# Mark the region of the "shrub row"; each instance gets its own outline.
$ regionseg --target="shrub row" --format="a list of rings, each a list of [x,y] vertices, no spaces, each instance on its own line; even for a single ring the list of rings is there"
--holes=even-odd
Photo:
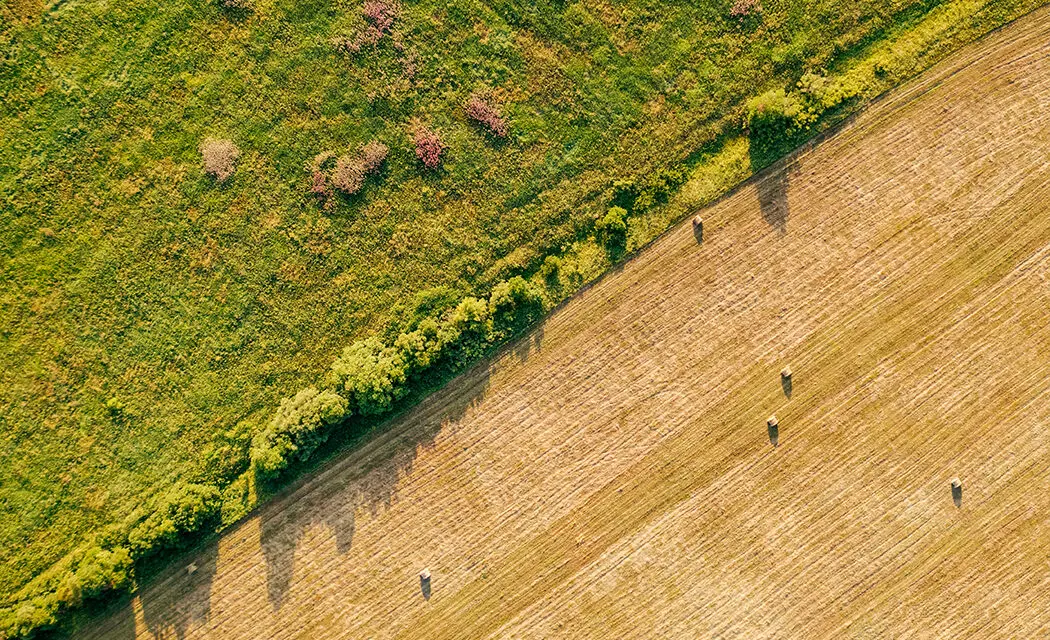
[[[217,518],[221,504],[218,488],[212,485],[181,483],[133,512],[123,524],[112,527],[52,567],[21,590],[14,604],[0,611],[0,636],[7,638],[29,638],[39,631],[54,628],[63,612],[110,593],[129,587],[134,580],[134,564],[163,551],[180,547],[190,541],[195,533]]]
[[[406,396],[417,381],[441,368],[453,372],[475,361],[494,345],[518,333],[541,317],[545,307],[542,292],[519,275],[495,285],[487,301],[469,296],[438,317],[426,317],[390,341],[374,337],[358,341],[347,347],[331,366],[320,389],[310,387],[283,401],[266,428],[254,437],[251,449],[251,466],[263,480],[273,480],[293,464],[306,461],[337,427],[353,428],[353,417],[377,416],[393,410],[396,402]]]

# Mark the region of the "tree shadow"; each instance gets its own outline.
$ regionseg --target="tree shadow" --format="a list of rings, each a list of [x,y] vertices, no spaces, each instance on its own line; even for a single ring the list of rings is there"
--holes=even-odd
[[[158,640],[181,640],[188,637],[190,629],[207,623],[211,614],[211,597],[212,583],[217,569],[218,541],[212,540],[206,544],[168,557],[167,566],[162,570],[150,573],[148,566],[146,572],[140,579],[149,583],[149,587],[97,607],[90,607],[74,614],[69,626],[44,637],[73,638],[84,640],[135,640],[138,636],[133,597],[138,596],[144,623],[152,637]]]
[[[218,545],[216,540],[193,555],[183,554],[165,574],[179,579],[166,581],[167,588],[162,591],[152,589],[143,591],[140,595],[140,601],[146,626],[156,640],[183,639],[187,637],[187,631],[192,627],[206,623],[210,617],[211,593],[212,582],[217,569]]]
[[[543,331],[542,322],[520,338],[474,366],[399,415],[380,425],[358,443],[351,443],[352,452],[298,482],[269,504],[260,515],[260,542],[266,562],[268,598],[274,612],[281,608],[291,586],[295,570],[295,551],[306,532],[315,525],[323,525],[334,533],[338,553],[343,554],[351,549],[355,528],[355,514],[363,508],[374,514],[392,504],[399,481],[412,471],[414,461],[420,451],[432,447],[438,434],[445,428],[452,428],[468,411],[486,396],[493,363],[504,355],[510,355],[522,362],[542,347]],[[424,596],[428,596],[429,580],[421,584]]]
[[[788,200],[788,190],[790,182],[791,165],[778,165],[771,168],[772,170],[757,181],[756,186],[759,205],[762,217],[770,226],[782,234],[786,233],[790,210]]]

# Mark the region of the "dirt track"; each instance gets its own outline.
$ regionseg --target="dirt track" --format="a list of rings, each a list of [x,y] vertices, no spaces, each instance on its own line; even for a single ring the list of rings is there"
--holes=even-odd
[[[387,435],[311,480],[201,553],[194,575],[174,569],[84,638],[638,638],[1030,638],[1050,636],[1050,11],[1042,10],[951,58],[873,107],[833,137],[703,212],[707,237],[700,247],[685,224],[554,314],[534,336],[491,366],[462,377],[403,419]],[[780,447],[771,447],[764,422],[772,412],[780,418]],[[795,372],[790,399],[780,385],[779,370],[789,362]],[[948,480],[957,475],[965,482],[961,507],[954,506]],[[431,598],[425,601],[417,574],[425,566],[433,572]]]

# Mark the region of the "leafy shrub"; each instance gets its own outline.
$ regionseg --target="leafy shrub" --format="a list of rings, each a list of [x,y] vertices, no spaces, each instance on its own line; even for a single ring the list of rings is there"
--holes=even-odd
[[[221,183],[233,175],[236,162],[240,154],[240,150],[232,141],[225,139],[206,138],[201,144],[200,149],[205,173],[211,176]]]
[[[466,297],[451,312],[447,318],[441,325],[439,336],[444,358],[453,369],[459,369],[469,364],[483,355],[488,346],[489,327],[488,308],[487,302],[473,297]]]
[[[242,420],[233,427],[218,434],[202,453],[199,476],[202,481],[223,485],[230,483],[247,470],[250,464],[250,447],[254,429],[252,424]]]
[[[468,118],[484,127],[493,135],[500,138],[505,138],[508,134],[508,126],[505,120],[497,110],[489,104],[481,97],[477,95],[472,95],[464,107]]]
[[[424,371],[439,358],[442,352],[439,323],[433,318],[425,318],[419,322],[417,327],[411,331],[398,335],[394,342],[394,347],[400,355],[405,365],[406,373],[412,374]]]
[[[80,605],[85,601],[98,598],[110,591],[122,589],[130,583],[133,570],[131,557],[127,549],[123,547],[108,549],[94,544],[84,549],[76,551],[27,587],[34,595],[26,595],[24,589],[14,604],[0,612],[0,637],[11,638],[32,638],[37,632],[54,627],[58,622],[58,616],[64,611]]]
[[[121,589],[129,584],[132,571],[132,559],[129,550],[123,546],[109,549],[94,546],[87,550],[77,564],[75,571],[71,572],[61,584],[55,595],[64,605],[75,606],[85,601],[96,598],[107,591]]]
[[[622,250],[626,243],[626,234],[627,228],[626,224],[627,212],[624,208],[618,206],[614,206],[609,208],[605,216],[598,221],[596,227],[603,240],[607,247],[613,250]]]
[[[204,524],[217,518],[221,508],[220,491],[213,485],[186,483],[179,483],[142,512],[133,513],[127,525],[127,543],[132,557],[138,560],[168,549],[178,548],[186,539],[187,535],[199,531]]]
[[[557,288],[561,287],[561,272],[562,262],[559,257],[553,255],[549,255],[545,257],[539,271],[540,275],[548,287]]]
[[[364,415],[375,415],[389,410],[393,402],[403,396],[407,370],[406,364],[397,349],[388,347],[378,338],[370,338],[355,343],[344,349],[342,355],[334,361],[326,379],[326,385],[349,399],[352,410]]]
[[[519,332],[540,318],[543,312],[543,297],[533,286],[520,276],[516,276],[498,284],[492,290],[489,301],[489,314],[493,329],[493,338],[500,339],[511,336]]]
[[[254,7],[252,0],[220,0],[220,4],[222,8],[231,11],[251,11]]]
[[[413,142],[415,149],[415,155],[424,165],[427,169],[433,169],[439,166],[441,162],[441,157],[445,149],[445,146],[440,137],[436,132],[425,126],[419,126],[413,135]]]
[[[251,450],[252,465],[263,478],[275,478],[292,460],[305,461],[327,439],[329,426],[342,420],[349,414],[348,402],[342,396],[331,391],[319,391],[315,388],[311,387],[299,391],[293,398],[285,398],[267,427],[253,438]]]

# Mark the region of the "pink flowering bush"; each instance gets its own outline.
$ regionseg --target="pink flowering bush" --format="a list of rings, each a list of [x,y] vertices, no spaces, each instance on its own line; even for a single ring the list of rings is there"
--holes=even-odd
[[[342,38],[335,41],[337,49],[346,53],[357,53],[365,46],[376,46],[384,37],[392,32],[393,26],[398,13],[398,5],[382,0],[367,0],[362,7],[362,13],[365,19],[367,26],[352,38]]]
[[[378,170],[385,161],[389,151],[386,145],[378,141],[373,140],[368,143],[362,148],[361,157],[362,163],[366,174],[371,174]]]
[[[508,134],[508,126],[505,120],[496,109],[479,96],[473,94],[464,107],[468,118],[484,127],[493,135],[500,138],[505,138]]]
[[[762,12],[762,8],[760,0],[736,0],[730,10],[731,17],[742,19],[753,14]]]
[[[429,169],[433,169],[440,165],[445,146],[437,133],[425,126],[421,126],[415,130],[413,137],[413,141],[417,158]]]

